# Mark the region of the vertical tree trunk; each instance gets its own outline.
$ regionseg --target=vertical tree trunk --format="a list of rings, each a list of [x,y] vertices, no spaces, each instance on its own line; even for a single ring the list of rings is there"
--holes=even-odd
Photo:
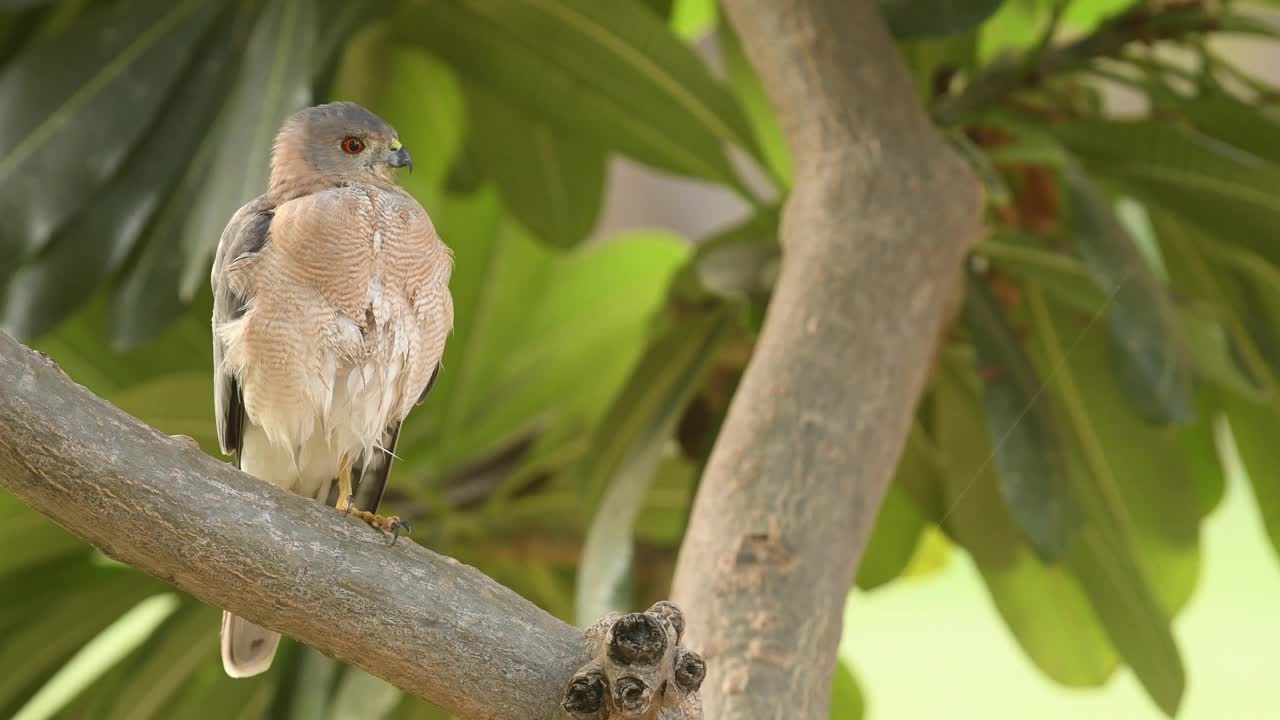
[[[777,111],[793,157],[796,181],[782,221],[783,266],[755,355],[748,366],[704,476],[676,573],[674,597],[688,615],[688,644],[704,654],[709,671],[702,694],[708,719],[826,718],[844,603],[886,487],[896,466],[941,326],[946,298],[955,288],[963,258],[978,234],[981,200],[976,179],[930,124],[873,0],[725,0],[725,5]]]

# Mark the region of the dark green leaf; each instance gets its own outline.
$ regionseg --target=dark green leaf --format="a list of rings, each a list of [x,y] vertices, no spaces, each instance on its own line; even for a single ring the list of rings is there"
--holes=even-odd
[[[1101,527],[1109,543],[1134,555],[1169,615],[1183,608],[1194,591],[1199,575],[1199,493],[1182,457],[1183,426],[1154,426],[1143,421],[1133,410],[1111,369],[1106,334],[1087,316],[1049,305],[1037,293],[1030,293],[1038,366],[1051,384],[1063,424],[1077,440],[1080,463],[1073,463],[1073,470],[1081,473],[1075,494],[1086,514],[1086,522]]]
[[[992,444],[984,417],[971,355],[955,348],[948,350],[946,361],[935,383],[932,406],[940,459],[943,511],[941,525],[972,554],[997,609],[1030,660],[1056,681],[1074,687],[1099,685],[1108,678],[1116,662],[1112,648],[1093,609],[1075,578],[1061,567],[1047,567],[1040,563],[1012,519],[1000,494],[992,459]]]
[[[110,317],[111,347],[118,351],[132,350],[156,338],[172,326],[188,309],[180,294],[180,284],[187,261],[174,239],[183,237],[184,228],[190,219],[192,210],[200,204],[208,166],[218,154],[217,150],[221,141],[215,128],[214,133],[207,135],[192,159],[184,175],[159,211],[139,243],[141,249],[138,259],[126,270],[111,300]]]
[[[900,39],[906,39],[952,35],[973,31],[1000,8],[1004,0],[879,0],[880,7],[894,35]]]
[[[585,507],[593,513],[578,574],[576,616],[580,624],[626,607],[627,603],[618,599],[620,586],[629,576],[634,521],[646,498],[655,472],[679,418],[706,371],[718,345],[731,324],[728,313],[721,309],[674,323],[650,345],[595,434],[578,475],[581,479]]]
[[[1272,241],[1273,228],[1280,226],[1280,196],[1274,189],[1280,186],[1280,167],[1264,164],[1255,157],[1193,131],[1166,122],[1148,121],[1081,121],[1055,127],[1054,132],[1071,151],[1080,157],[1094,176],[1118,185],[1140,199],[1195,225],[1217,239],[1246,246],[1274,262],[1280,258],[1280,246]]]
[[[129,0],[93,9],[78,19],[66,32],[31,44],[0,73],[0,214],[6,219],[0,231],[0,258],[24,258],[43,248],[55,230],[94,197],[95,192],[123,165],[129,152],[144,135],[169,90],[193,54],[221,3],[212,1]]]
[[[290,114],[311,103],[312,51],[318,30],[313,0],[281,0],[266,4],[252,30],[235,87],[209,138],[220,150],[207,159],[211,163],[200,168],[206,176],[181,228],[181,250],[171,244],[167,252],[181,257],[179,299],[188,303],[207,281],[210,262],[224,227],[240,206],[266,190],[272,146],[277,131]]]
[[[1113,644],[1158,705],[1172,716],[1180,702],[1185,682],[1185,674],[1168,618],[1187,603],[1198,577],[1199,497],[1182,457],[1180,427],[1155,427],[1141,421],[1124,399],[1109,366],[1105,336],[1092,327],[1091,319],[1051,309],[1037,290],[1026,295],[1044,367],[1051,368],[1055,394],[1080,448],[1073,468],[1077,497],[1084,512],[1085,525],[1069,556],[1067,565],[1079,580]]]
[[[741,186],[722,149],[724,142],[755,150],[749,126],[728,92],[714,80],[692,50],[675,37],[652,12],[631,2],[600,3],[595,0],[443,0],[439,2],[410,4],[395,26],[401,39],[420,44],[451,62],[467,80],[561,126],[571,136],[581,136],[602,147],[618,150],[657,167]]]
[[[573,247],[584,241],[594,225],[601,206],[605,179],[606,156],[602,149],[546,121],[542,116],[530,113],[481,87],[470,87],[467,92],[470,123],[469,157],[482,175],[493,180],[502,194],[506,206],[519,221],[544,243],[563,248]]]
[[[675,0],[642,0],[643,4],[649,8],[660,17],[665,18],[670,16]]]
[[[1108,321],[1122,383],[1136,409],[1151,422],[1193,422],[1195,409],[1194,373],[1187,342],[1173,302],[1128,232],[1115,215],[1104,195],[1073,165],[1064,169],[1071,220],[1079,251],[1091,273],[1110,300]]]
[[[983,399],[987,424],[995,445],[994,458],[1003,499],[1031,545],[1044,562],[1056,563],[1063,557],[1080,522],[1079,511],[1069,483],[1065,453],[1049,399],[1041,396],[1045,385],[1024,353],[1020,340],[981,277],[970,272],[964,314],[975,349],[979,375],[983,380]]]
[[[85,302],[105,279],[123,265],[148,222],[186,166],[217,111],[234,74],[237,49],[233,34],[233,13],[228,13],[202,45],[196,61],[186,70],[155,124],[113,181],[56,235],[48,249],[23,265],[11,281],[0,303],[4,315],[0,326],[20,340],[41,336]],[[173,237],[165,237],[165,246],[171,246]]]
[[[51,0],[0,0],[0,12],[12,12],[49,4],[53,1]]]

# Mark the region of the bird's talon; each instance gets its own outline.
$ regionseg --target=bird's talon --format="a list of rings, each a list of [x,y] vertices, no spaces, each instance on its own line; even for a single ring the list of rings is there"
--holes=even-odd
[[[400,530],[403,528],[405,536],[411,535],[411,527],[409,522],[394,516],[388,525],[386,530],[391,534],[392,538],[390,545],[394,545],[400,536]]]
[[[344,510],[344,516],[349,516],[354,505],[354,498],[352,495],[348,495],[346,499]]]

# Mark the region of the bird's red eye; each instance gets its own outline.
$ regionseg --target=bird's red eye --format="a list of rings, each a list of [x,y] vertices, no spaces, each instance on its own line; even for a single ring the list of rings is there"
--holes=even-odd
[[[349,154],[357,154],[363,151],[365,147],[364,143],[360,138],[354,137],[347,137],[342,142],[341,146],[344,151]]]

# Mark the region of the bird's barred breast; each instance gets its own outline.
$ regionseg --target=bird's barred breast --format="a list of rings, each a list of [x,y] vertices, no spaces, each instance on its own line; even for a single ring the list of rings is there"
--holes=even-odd
[[[306,446],[315,432],[323,432],[337,451],[371,450],[388,424],[407,415],[443,353],[444,340],[452,326],[452,302],[447,289],[453,260],[422,208],[405,193],[373,187],[345,187],[293,200],[277,207],[268,243],[249,271],[257,273],[255,294],[229,355],[255,359],[241,370],[247,412],[275,443]]]

